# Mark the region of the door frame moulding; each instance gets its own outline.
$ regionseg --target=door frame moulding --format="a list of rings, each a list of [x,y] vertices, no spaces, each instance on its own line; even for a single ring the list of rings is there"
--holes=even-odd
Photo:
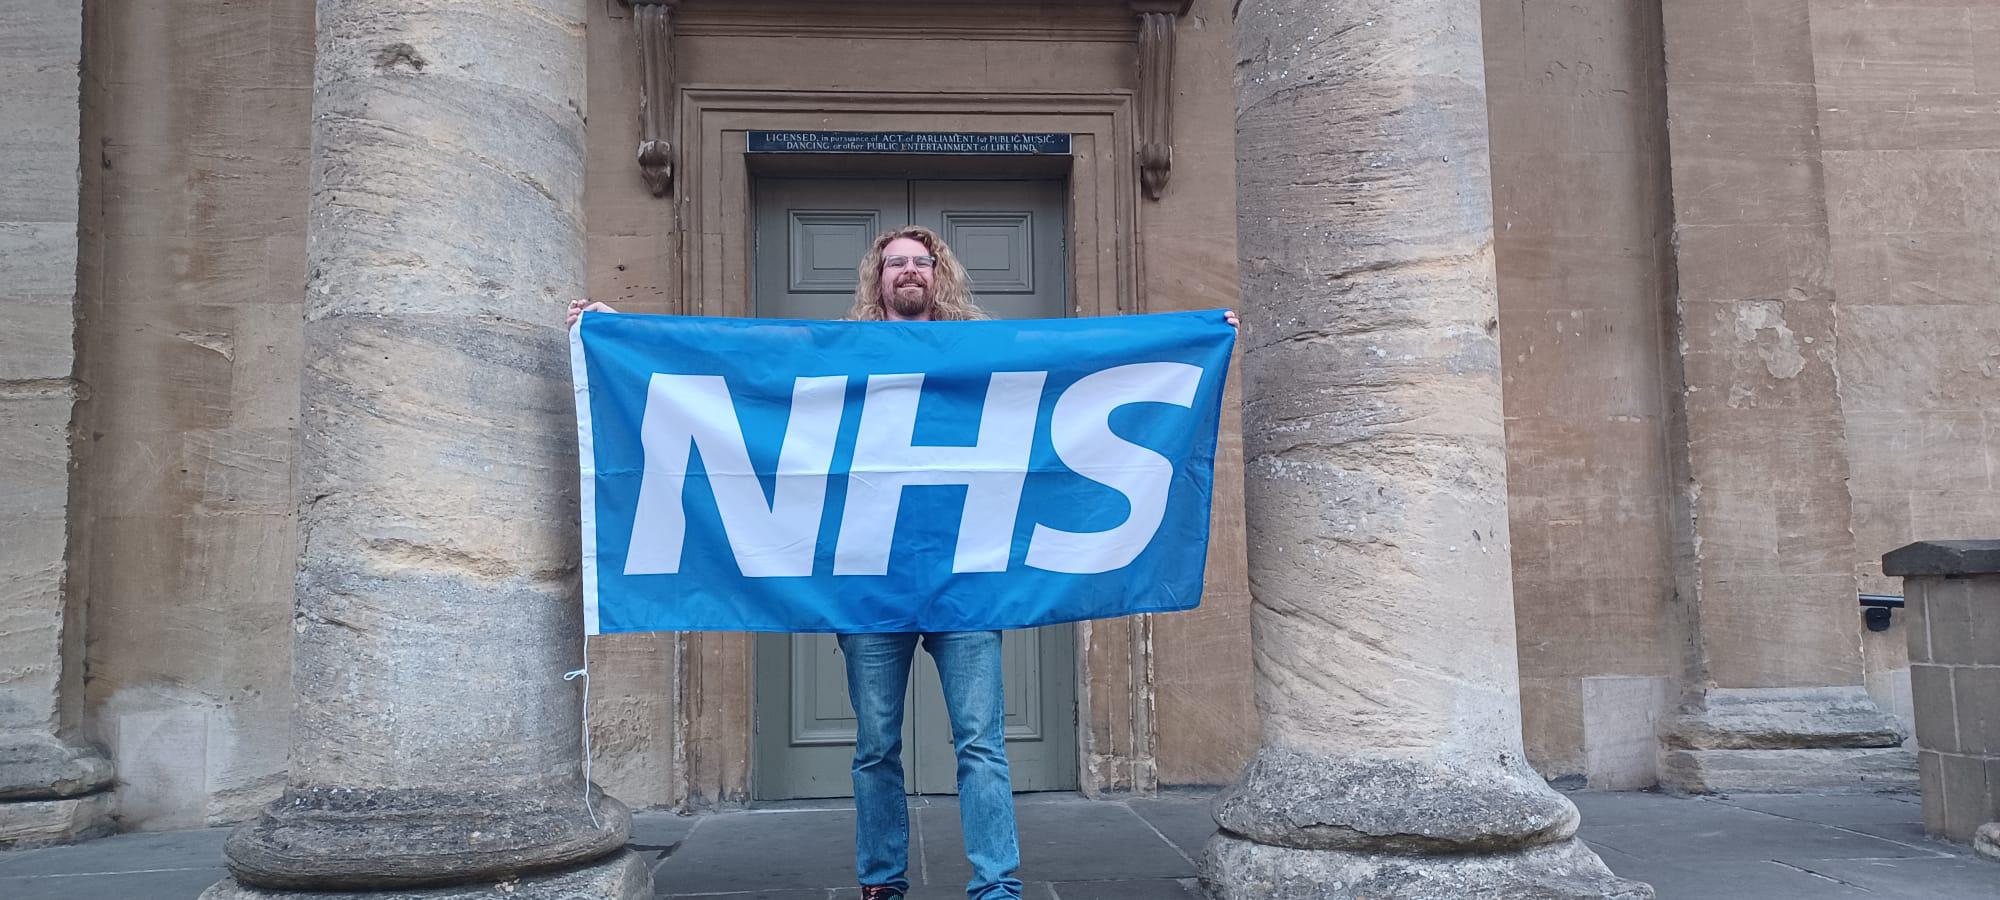
[[[747,151],[749,130],[902,131],[915,116],[937,131],[1066,132],[1074,135],[1066,201],[1071,315],[1096,316],[1143,312],[1139,278],[1142,251],[1133,92],[1124,90],[1090,93],[861,92],[783,92],[696,84],[678,88],[680,159],[672,186],[676,205],[681,285],[672,307],[678,314],[741,317],[753,312],[750,277],[754,261],[753,165]],[[745,632],[694,632],[676,634],[676,795],[685,809],[750,803],[755,719],[753,637]],[[1150,616],[1077,624],[1077,771],[1082,793],[1091,796],[1156,789]]]
[[[1133,16],[1163,4],[1185,14],[1192,0],[1074,0],[1052,3],[1042,0],[938,0],[913,8],[858,9],[845,0],[672,0],[684,5],[682,33],[690,35],[769,35],[882,40],[934,40],[944,34],[956,39],[1025,41],[1040,40],[1134,42]]]
[[[1042,16],[1059,15],[1058,22],[1035,24],[1010,5],[1027,5],[1035,0],[1016,0],[1015,4],[985,0],[935,4],[927,10],[940,28],[912,27],[905,14],[846,10],[836,19],[821,13],[831,4],[782,0],[761,3],[739,0],[724,11],[698,3],[684,14],[681,0],[616,0],[634,22],[640,66],[638,166],[652,195],[663,198],[673,186],[675,147],[667,129],[667,98],[676,94],[674,40],[677,33],[693,36],[811,35],[837,39],[936,40],[941,31],[963,39],[990,40],[1137,43],[1136,85],[1141,98],[1138,125],[1142,132],[1134,157],[1149,199],[1162,199],[1172,170],[1173,71],[1178,22],[1192,9],[1192,0],[1100,0],[1034,8]]]

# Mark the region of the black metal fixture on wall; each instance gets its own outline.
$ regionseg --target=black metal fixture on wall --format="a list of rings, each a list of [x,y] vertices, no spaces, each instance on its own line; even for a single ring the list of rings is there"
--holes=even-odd
[[[1878,632],[1887,630],[1891,626],[1893,610],[1905,608],[1905,599],[1903,595],[1869,594],[1858,594],[1859,603],[1863,610],[1864,621],[1869,630]]]

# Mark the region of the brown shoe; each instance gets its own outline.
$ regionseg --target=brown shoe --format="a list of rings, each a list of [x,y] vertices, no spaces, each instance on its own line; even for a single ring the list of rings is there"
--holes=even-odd
[[[861,900],[898,900],[906,895],[900,890],[890,885],[862,885],[861,890]]]

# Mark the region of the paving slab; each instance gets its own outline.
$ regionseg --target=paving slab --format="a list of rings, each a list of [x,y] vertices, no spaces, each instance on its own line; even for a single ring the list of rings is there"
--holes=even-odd
[[[1655,884],[1660,900],[1917,900],[2000,900],[2000,864],[1974,857],[1968,848],[1923,836],[1920,805],[1910,796],[1745,795],[1694,799],[1644,793],[1570,795],[1584,815],[1581,834],[1616,873]],[[651,811],[635,815],[632,846],[654,860],[662,900],[858,900],[852,873],[852,807],[847,801],[818,801],[688,817]],[[1073,795],[1022,795],[1017,801],[1024,856],[1024,900],[1198,900],[1191,863],[1213,830],[1205,793],[1169,792],[1153,798],[1092,801]],[[121,835],[67,847],[0,852],[0,900],[191,900],[224,875],[219,851],[228,828],[182,832]],[[912,900],[959,900],[969,873],[960,846],[957,804],[952,798],[912,798]]]
[[[1186,856],[1122,803],[1073,800],[1065,803],[1017,803],[1016,812],[1022,859],[1020,873],[1023,878],[1058,882],[1194,877],[1193,865]],[[925,837],[926,884],[966,883],[971,873],[963,854],[963,840],[956,800],[917,809]]]
[[[27,876],[0,876],[0,897],[9,900],[158,900],[191,900],[227,875],[226,870],[218,866],[213,868],[181,868],[138,872]]]
[[[699,895],[705,893],[780,891],[814,888],[824,890],[853,883],[853,813],[846,810],[791,810],[772,812],[754,811],[709,815],[691,829],[683,845],[655,868],[655,884],[664,896]]]
[[[1203,900],[1203,896],[1193,879],[1142,879],[1144,880],[1060,882],[1051,885],[1056,900]]]
[[[669,812],[646,811],[634,814],[629,842],[636,847],[653,847],[668,848],[679,844],[704,817],[679,815]]]
[[[1929,850],[1940,855],[1963,854],[1967,847],[1932,837],[1926,833],[1920,820],[1903,822],[1841,826],[1848,830]]]
[[[1703,799],[1707,802],[1820,824],[1839,826],[1868,825],[1922,821],[1921,800],[1910,794],[1804,795],[1750,794]]]
[[[120,834],[72,845],[0,854],[0,876],[19,875],[69,875],[197,868],[219,868],[223,866],[222,845],[229,832],[225,827],[184,831]]]
[[[1590,843],[1609,847],[1643,860],[1694,862],[1858,858],[1877,859],[1935,856],[1933,851],[1854,832],[1745,811],[1736,811],[1741,818],[1721,826],[1690,827],[1670,822],[1648,825],[1591,826],[1584,833]]]
[[[963,885],[913,885],[906,900],[965,900],[966,894]],[[1023,900],[1058,900],[1048,882],[1025,881],[1023,885]],[[841,888],[830,893],[830,900],[859,900],[859,888]]]
[[[1879,896],[1863,889],[1765,860],[1743,860],[1716,862],[1681,860],[1664,862],[1645,860],[1635,862],[1607,857],[1605,862],[1618,876],[1647,882],[1655,888],[1657,900],[1823,900],[1842,900],[1846,898],[1869,898],[1879,900]],[[1937,900],[1946,900],[1946,895],[1939,895]]]
[[[2000,897],[2000,864],[1980,859],[1963,857],[1934,857],[1919,859],[1875,860],[1817,860],[1800,864],[1816,873],[1862,889],[1870,896],[1895,900],[1934,900],[1995,900]]]
[[[661,893],[660,897],[675,900],[827,900],[833,892],[827,888],[767,891],[684,894],[678,893]],[[858,890],[848,896],[858,898]]]
[[[1126,805],[1145,820],[1167,840],[1179,849],[1191,860],[1199,860],[1207,842],[1217,829],[1212,810],[1212,794],[1173,793],[1150,799],[1135,799],[1124,801]]]
[[[1650,792],[1577,792],[1565,794],[1578,808],[1583,829],[1628,826],[1667,826],[1692,829],[1727,828],[1756,820],[1750,811],[1711,802],[1704,798],[1674,796]]]

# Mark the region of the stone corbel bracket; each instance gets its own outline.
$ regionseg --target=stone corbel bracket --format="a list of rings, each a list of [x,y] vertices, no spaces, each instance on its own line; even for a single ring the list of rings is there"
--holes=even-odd
[[[639,104],[640,139],[637,150],[637,162],[646,185],[655,197],[666,197],[673,187],[673,147],[667,136],[674,84],[672,60],[672,16],[680,0],[618,0],[632,11],[637,32],[641,69]]]
[[[1178,19],[1191,8],[1192,0],[1130,0],[1130,6],[1138,19],[1138,118],[1140,137],[1137,153],[1142,184],[1148,197],[1154,200],[1162,199],[1171,174],[1173,155],[1172,125],[1173,111],[1173,76],[1175,45],[1175,29]]]

